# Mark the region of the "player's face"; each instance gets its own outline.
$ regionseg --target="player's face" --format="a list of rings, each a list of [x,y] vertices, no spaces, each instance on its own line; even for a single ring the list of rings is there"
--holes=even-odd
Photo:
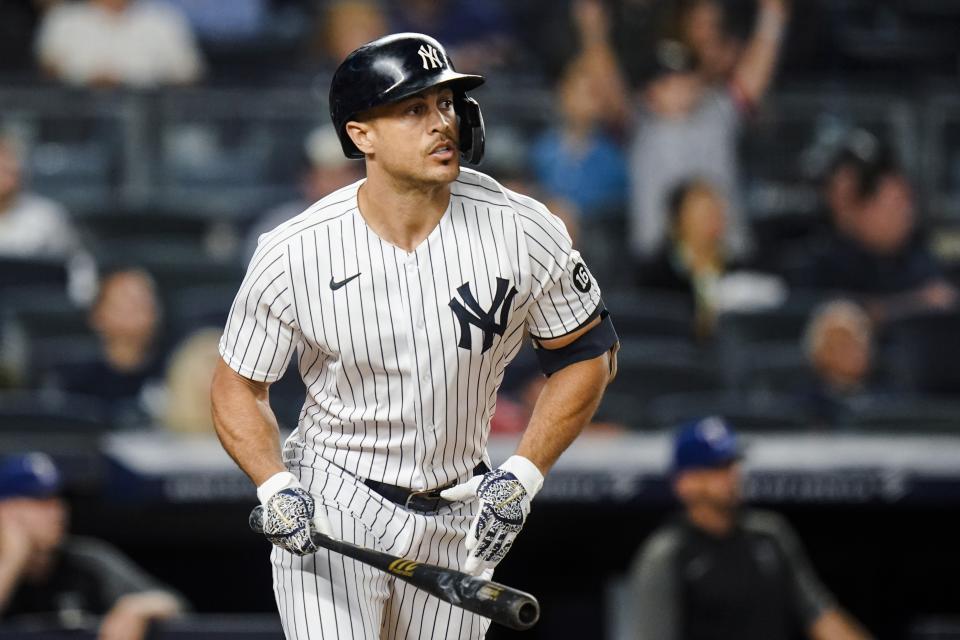
[[[741,501],[741,493],[742,477],[740,464],[735,462],[721,467],[690,470],[683,473],[677,481],[676,489],[681,500],[689,507],[699,507],[704,506],[724,511],[731,511],[737,508]]]
[[[67,514],[65,503],[58,497],[48,498],[17,498],[6,501],[3,511],[3,518],[20,527],[30,536],[33,550],[37,552],[48,552],[59,546],[66,534]]]
[[[817,366],[830,381],[852,385],[861,383],[869,373],[871,361],[871,349],[869,329],[856,320],[838,315],[825,323],[815,358]]]
[[[914,209],[910,187],[902,176],[890,175],[881,180],[876,192],[863,203],[859,218],[858,235],[862,243],[877,252],[883,254],[897,252],[909,240],[914,224]]]
[[[368,156],[383,170],[397,180],[410,183],[432,185],[448,184],[459,176],[458,128],[452,90],[445,87],[434,87],[396,103],[384,106],[372,111],[367,121],[372,152]]]
[[[152,285],[145,275],[134,271],[113,274],[104,284],[104,290],[93,312],[93,323],[97,330],[110,338],[117,338],[137,340],[147,340],[153,336],[159,319],[159,308]]]

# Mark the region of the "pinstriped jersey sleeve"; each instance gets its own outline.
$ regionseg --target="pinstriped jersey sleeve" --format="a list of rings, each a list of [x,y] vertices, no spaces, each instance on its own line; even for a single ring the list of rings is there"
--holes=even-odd
[[[533,283],[532,295],[533,299],[527,319],[528,329],[534,337],[546,339],[562,336],[574,331],[590,320],[600,305],[601,295],[600,289],[577,250],[573,249],[570,237],[561,220],[536,201],[526,198],[515,202],[526,244]]]
[[[283,246],[263,242],[251,260],[247,273],[233,302],[219,347],[220,353],[226,363],[239,374],[250,379],[265,382],[274,382],[285,372],[297,341],[293,299],[287,270],[288,260]]]

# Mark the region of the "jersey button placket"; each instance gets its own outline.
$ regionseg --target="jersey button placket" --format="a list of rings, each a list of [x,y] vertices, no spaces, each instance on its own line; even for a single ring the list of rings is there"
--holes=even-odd
[[[419,414],[420,402],[426,415],[420,415],[418,434],[419,446],[420,451],[424,451],[426,444],[425,433],[431,429],[429,422],[430,417],[427,409],[432,397],[428,340],[425,328],[424,310],[425,302],[420,280],[420,271],[417,252],[407,255],[405,267],[408,288],[410,293],[409,307],[411,318],[411,340],[414,347],[412,355],[415,361],[412,374],[419,377],[417,384],[419,397],[417,414]]]

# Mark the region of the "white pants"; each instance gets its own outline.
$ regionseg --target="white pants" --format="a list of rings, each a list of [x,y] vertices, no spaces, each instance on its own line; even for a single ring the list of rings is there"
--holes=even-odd
[[[274,546],[271,555],[275,596],[287,640],[457,640],[483,639],[490,621],[444,602],[396,578],[362,563],[325,549],[301,558]],[[463,540],[473,518],[476,503],[453,503],[434,514],[423,514],[407,510],[381,497],[356,478],[334,465],[320,461],[312,467],[287,463],[304,488],[312,494],[319,509],[325,509],[335,537],[369,548],[427,563],[460,569],[467,560]],[[492,577],[492,570],[482,577]]]

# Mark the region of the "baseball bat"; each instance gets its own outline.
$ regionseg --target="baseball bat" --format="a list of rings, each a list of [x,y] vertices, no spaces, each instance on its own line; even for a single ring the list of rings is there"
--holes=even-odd
[[[310,536],[316,545],[344,555],[379,569],[422,590],[456,606],[490,619],[494,622],[518,630],[527,630],[539,620],[539,603],[533,595],[496,582],[486,580],[452,569],[419,562],[370,549],[314,532]],[[258,505],[250,513],[249,526],[256,533],[263,533],[263,507]]]

